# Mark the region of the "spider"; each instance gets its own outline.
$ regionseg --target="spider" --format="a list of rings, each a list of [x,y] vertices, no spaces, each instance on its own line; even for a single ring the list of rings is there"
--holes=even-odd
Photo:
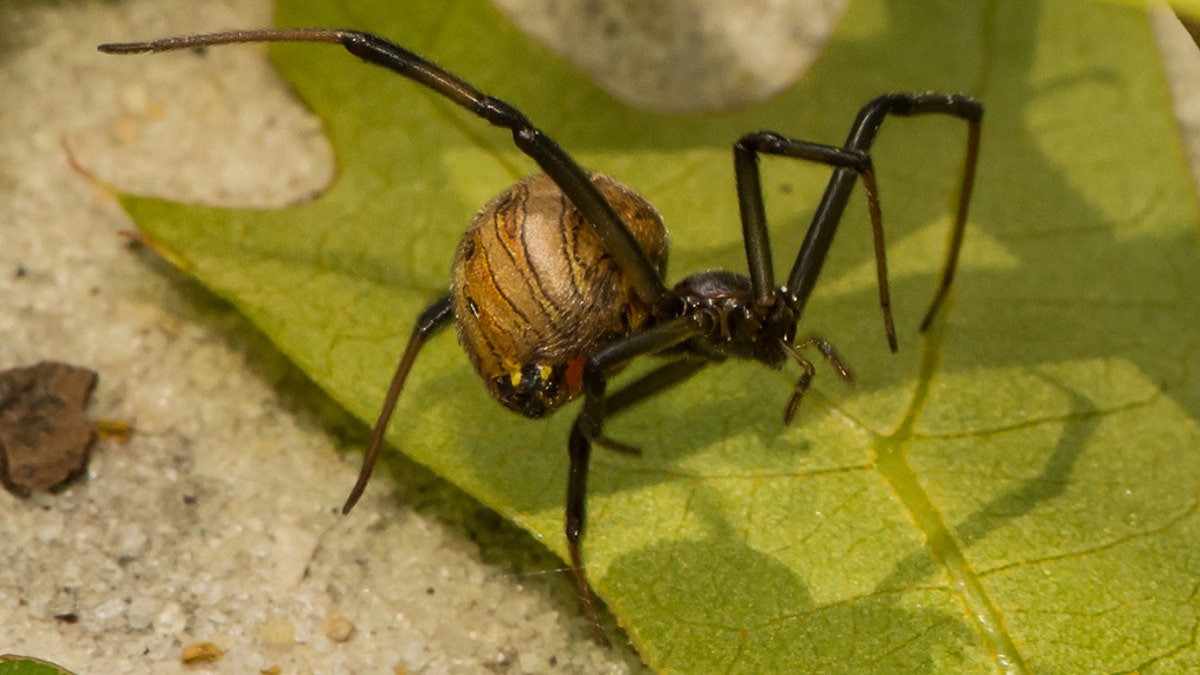
[[[338,44],[365,61],[397,72],[497,126],[511,130],[515,145],[543,171],[520,181],[489,202],[474,218],[455,252],[451,290],[421,312],[393,376],[356,483],[342,510],[348,514],[365,488],[402,389],[420,349],[438,331],[454,321],[460,341],[490,393],[501,405],[529,418],[545,417],[580,395],[584,399],[568,438],[569,469],[565,511],[565,534],[577,593],[599,643],[608,645],[583,564],[587,477],[592,444],[635,453],[639,450],[612,440],[601,433],[605,416],[682,381],[707,364],[731,357],[756,360],[776,370],[793,360],[802,370],[784,410],[784,423],[790,423],[816,369],[801,351],[815,347],[846,381],[853,377],[833,347],[820,337],[797,338],[797,328],[857,178],[863,180],[873,234],[879,292],[887,343],[896,352],[896,333],[890,307],[881,214],[870,147],[887,115],[947,114],[968,122],[967,145],[958,205],[940,281],[920,327],[927,330],[951,285],[961,247],[979,151],[983,105],[965,94],[888,92],[862,107],[843,146],[831,146],[764,131],[746,134],[733,144],[736,186],[749,275],[725,270],[699,271],[672,287],[666,286],[667,231],[654,207],[632,189],[603,174],[588,172],[512,105],[485,94],[438,65],[379,36],[349,29],[266,29],[205,34],[99,46],[101,52],[127,54],[251,42],[313,42]],[[834,171],[784,285],[775,282],[758,166],[760,153],[828,164]],[[663,355],[671,359],[610,396],[607,379],[636,356]]]

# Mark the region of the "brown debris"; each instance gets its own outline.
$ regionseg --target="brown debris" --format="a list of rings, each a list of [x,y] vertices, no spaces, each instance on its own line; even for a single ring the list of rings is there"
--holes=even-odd
[[[43,362],[36,365],[0,371],[0,482],[13,494],[26,498],[32,491],[50,491],[82,473],[87,464],[95,432],[83,413],[97,380],[96,372],[58,362]]]
[[[188,665],[207,662],[214,662],[223,657],[224,653],[217,645],[211,642],[201,642],[187,645],[183,648],[181,656],[181,663]]]
[[[93,427],[99,440],[112,440],[123,444],[128,442],[133,435],[134,429],[132,425],[129,421],[120,419],[99,419],[94,422]]]

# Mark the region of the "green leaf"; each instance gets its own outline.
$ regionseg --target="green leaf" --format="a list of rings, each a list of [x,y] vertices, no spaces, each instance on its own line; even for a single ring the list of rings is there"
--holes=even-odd
[[[723,115],[668,117],[625,108],[509,26],[483,1],[405,3],[404,13],[385,2],[299,3],[279,6],[281,25],[357,26],[388,36],[516,105],[586,164],[640,188],[673,228],[672,281],[709,266],[745,270],[731,168],[730,143],[742,133],[763,128],[826,143],[840,142],[860,105],[889,90],[962,91],[987,104],[982,159],[959,278],[942,318],[926,337],[914,329],[937,279],[963,158],[964,124],[942,117],[888,120],[876,150],[901,351],[888,354],[877,305],[865,209],[858,193],[800,329],[831,339],[859,375],[849,388],[824,367],[791,428],[779,420],[797,372],[775,374],[754,363],[724,363],[610,421],[607,433],[645,449],[641,458],[599,451],[593,462],[585,555],[592,581],[649,663],[670,672],[1070,672],[1195,670],[1200,536],[1195,504],[1200,486],[1197,210],[1146,17],[1137,7],[1089,2],[855,2],[820,60],[800,83],[762,105]],[[507,136],[417,86],[328,48],[304,44],[273,50],[281,70],[326,123],[341,169],[330,191],[311,203],[273,212],[225,211],[126,197],[126,206],[158,248],[244,312],[329,393],[363,420],[371,422],[417,311],[446,290],[455,241],[478,206],[533,167]],[[567,434],[574,407],[546,421],[521,420],[492,403],[449,334],[423,351],[388,436],[391,442],[563,553],[562,518]],[[777,264],[787,269],[829,170],[775,158],[763,163]]]
[[[66,670],[55,664],[35,658],[16,655],[0,655],[0,675],[73,675],[70,671]]]

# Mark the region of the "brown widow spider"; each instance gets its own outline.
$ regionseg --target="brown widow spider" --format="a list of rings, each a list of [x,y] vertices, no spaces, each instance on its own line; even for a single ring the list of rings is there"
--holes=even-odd
[[[873,233],[881,305],[889,348],[897,348],[888,290],[882,225],[870,147],[886,115],[948,114],[968,122],[967,150],[956,216],[940,282],[920,328],[925,331],[948,292],[959,255],[979,151],[982,104],[964,94],[883,94],[862,108],[843,147],[798,140],[767,131],[746,134],[734,144],[734,167],[749,276],[720,269],[693,274],[671,288],[664,283],[668,233],[654,208],[630,188],[602,174],[588,172],[513,106],[485,94],[428,60],[376,35],[346,29],[268,29],[175,37],[146,42],[100,45],[100,52],[128,54],[247,42],[334,42],[369,63],[387,68],[427,87],[494,125],[510,129],[516,146],[536,162],[544,173],[528,177],[497,196],[476,215],[456,250],[450,292],[421,312],[387,393],[357,482],[342,509],[346,514],[359,499],[373,469],[390,418],[419,350],[431,336],[454,320],[460,341],[491,394],[504,406],[530,418],[544,417],[581,394],[585,398],[567,442],[570,460],[564,527],[578,594],[599,642],[607,645],[582,560],[587,474],[592,443],[635,454],[639,450],[608,439],[601,433],[605,413],[639,401],[686,378],[706,364],[732,357],[756,360],[778,370],[790,359],[803,369],[783,413],[789,424],[816,370],[799,351],[815,346],[847,381],[851,373],[829,343],[815,336],[796,341],[797,325],[817,279],[857,177],[863,179]],[[758,165],[760,152],[827,164],[835,169],[784,286],[775,285]],[[674,358],[609,397],[606,378],[636,357],[652,353]]]

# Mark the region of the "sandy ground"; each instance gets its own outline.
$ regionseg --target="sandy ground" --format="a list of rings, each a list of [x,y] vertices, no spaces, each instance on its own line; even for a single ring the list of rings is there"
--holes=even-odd
[[[257,50],[214,50],[209,60],[101,58],[92,48],[99,41],[268,24],[270,7],[260,0],[72,2],[0,1],[0,369],[54,359],[88,366],[101,374],[90,415],[131,421],[138,429],[129,443],[99,443],[86,480],[57,495],[21,500],[1,491],[0,650],[48,658],[81,672],[257,672],[277,665],[283,672],[580,673],[645,671],[636,654],[621,643],[611,652],[593,646],[562,565],[524,534],[419,467],[397,460],[393,476],[379,475],[351,518],[335,513],[355,475],[364,429],[326,400],[235,312],[151,254],[130,250],[120,232],[133,227],[116,202],[68,166],[64,141],[82,165],[125,190],[221,204],[277,206],[319,189],[330,177],[331,157],[317,123],[292,101]],[[610,61],[620,83],[624,72],[697,72],[696,46],[712,42],[715,29],[755,30],[735,18],[675,37],[677,52],[577,41],[582,67],[593,73]],[[776,50],[774,60],[757,53],[738,60],[729,81],[681,90],[672,100],[692,105],[763,96],[781,82],[747,79],[745,72],[781,73],[769,64],[787,62],[793,76],[804,64],[790,43],[763,39],[761,48]],[[216,664],[186,667],[179,662],[183,646],[209,640],[227,652]],[[535,32],[555,33],[544,13],[548,3],[504,1]],[[1200,81],[1194,47],[1185,39],[1168,60],[1184,80]],[[1200,104],[1193,96],[1179,103],[1194,131]],[[653,67],[617,62],[621,53],[643,53]],[[561,12],[558,20],[585,21],[588,14]],[[624,21],[614,8],[602,20]],[[648,75],[643,88],[665,81]],[[54,619],[76,614],[77,624]]]

